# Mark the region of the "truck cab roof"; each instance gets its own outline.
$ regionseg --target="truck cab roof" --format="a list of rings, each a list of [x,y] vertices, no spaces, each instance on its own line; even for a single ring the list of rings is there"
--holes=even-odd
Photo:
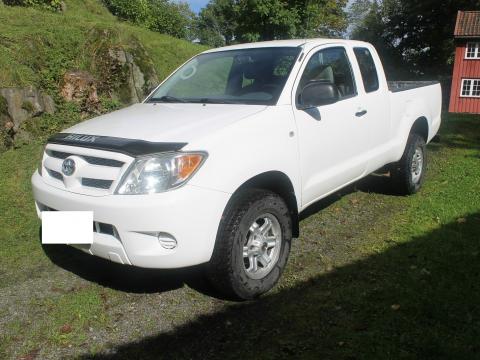
[[[352,46],[353,45],[367,47],[365,46],[372,47],[369,43],[353,40],[336,39],[326,38],[314,38],[310,39],[302,39],[280,40],[258,42],[250,43],[238,44],[207,50],[202,53],[208,53],[224,51],[235,50],[258,48],[281,47],[302,47],[307,50],[321,45],[334,44],[343,44]]]

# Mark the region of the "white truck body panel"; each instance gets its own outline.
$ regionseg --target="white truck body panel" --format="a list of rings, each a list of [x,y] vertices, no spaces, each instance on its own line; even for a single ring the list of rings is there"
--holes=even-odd
[[[204,52],[276,47],[300,47],[302,54],[294,64],[275,105],[210,104],[194,103],[143,103],[86,121],[64,131],[68,133],[159,142],[186,143],[181,152],[200,151],[209,154],[207,159],[186,185],[170,191],[146,195],[116,195],[115,190],[135,159],[133,155],[90,148],[84,144],[77,146],[47,144],[42,166],[42,176],[37,172],[31,177],[39,217],[44,210],[94,210],[94,222],[112,225],[115,230],[112,234],[94,233],[94,244],[83,249],[88,252],[117,262],[150,268],[173,268],[199,264],[209,261],[213,250],[220,220],[230,198],[247,181],[261,174],[272,172],[284,174],[292,184],[298,212],[324,197],[380,168],[401,158],[410,132],[416,120],[423,118],[429,123],[427,141],[431,141],[439,129],[441,118],[441,91],[439,83],[396,92],[390,90],[377,52],[370,44],[346,40],[313,39],[280,41],[237,45]],[[343,47],[347,52],[356,86],[356,95],[333,104],[320,106],[316,115],[296,107],[296,96],[301,76],[310,58],[321,49]],[[367,48],[373,56],[379,79],[378,90],[370,93],[365,91],[359,66],[353,51],[355,47]],[[51,152],[71,154],[79,163],[78,178],[61,175],[62,160]],[[171,234],[178,242],[176,249],[164,249],[157,238],[158,233]],[[83,186],[83,177],[107,181],[108,188],[96,189]],[[115,168],[87,163],[88,156],[121,163]]]

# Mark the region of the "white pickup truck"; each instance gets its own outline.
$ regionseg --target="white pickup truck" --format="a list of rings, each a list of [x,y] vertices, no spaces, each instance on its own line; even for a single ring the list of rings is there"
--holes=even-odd
[[[143,103],[83,122],[50,138],[46,146],[41,164],[31,179],[38,215],[45,211],[93,211],[93,243],[78,246],[87,252],[119,263],[149,268],[175,268],[206,264],[206,272],[213,285],[228,295],[250,300],[271,289],[279,279],[286,265],[292,237],[299,237],[299,213],[318,200],[379,169],[387,167],[398,191],[407,194],[415,193],[423,182],[426,164],[426,145],[437,134],[441,121],[441,88],[437,82],[387,82],[380,60],[374,48],[368,43],[342,40],[311,39],[266,42],[238,45],[205,51],[184,64],[155,89]]]

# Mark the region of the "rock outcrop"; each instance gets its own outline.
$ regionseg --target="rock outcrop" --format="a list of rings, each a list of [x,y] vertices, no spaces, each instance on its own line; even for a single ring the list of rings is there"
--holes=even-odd
[[[146,50],[137,38],[132,36],[119,42],[120,35],[115,30],[93,28],[89,34],[89,40],[85,47],[85,51],[90,54],[89,62],[83,70],[73,69],[63,73],[57,74],[59,81],[58,93],[60,102],[56,105],[59,112],[67,111],[79,112],[79,119],[89,117],[117,107],[142,101],[159,82],[154,65]],[[53,98],[38,89],[30,88],[0,88],[0,150],[29,141],[40,123],[27,121],[45,114],[54,114],[56,107]],[[76,103],[79,107],[64,107],[63,101]]]
[[[36,117],[44,113],[54,114],[55,110],[55,104],[52,98],[48,95],[43,93],[32,87],[27,88],[0,88],[0,97],[4,98],[5,109],[3,109],[3,116],[8,117],[12,123],[8,125],[15,133],[19,130],[22,123],[31,118]]]
[[[53,114],[55,111],[55,105],[53,99],[49,96],[31,87],[27,88],[0,88],[0,150],[11,147],[17,137],[26,138],[29,134],[23,134],[21,130],[22,124],[27,120],[41,115],[44,113]]]
[[[117,100],[124,104],[130,104],[142,101],[145,97],[159,82],[153,63],[145,49],[140,42],[136,38],[132,37],[122,45],[112,40],[117,36],[109,30],[100,30],[96,29],[91,32],[93,51],[93,65],[92,72],[96,75],[98,82],[98,90],[100,94],[107,94],[112,98]]]
[[[146,76],[136,62],[135,58],[131,53],[120,47],[109,50],[109,55],[113,64],[113,68],[119,68],[124,70],[123,84],[126,91],[122,91],[118,94],[124,98],[122,100],[128,103],[134,103],[142,101],[144,98],[153,87],[158,84],[158,79],[154,70],[150,72],[150,76]]]
[[[64,74],[60,91],[61,96],[67,101],[73,101],[80,105],[82,110],[89,113],[100,113],[100,101],[97,92],[97,86],[96,81],[92,75],[85,71],[69,71]]]

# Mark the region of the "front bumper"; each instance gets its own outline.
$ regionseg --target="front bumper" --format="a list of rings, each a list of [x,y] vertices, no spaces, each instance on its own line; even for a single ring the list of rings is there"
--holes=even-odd
[[[93,211],[95,222],[112,225],[117,232],[113,235],[94,232],[93,244],[79,247],[84,251],[116,262],[149,268],[176,268],[197,265],[209,261],[212,254],[219,223],[230,194],[194,186],[188,184],[175,190],[158,194],[144,195],[108,195],[99,197],[78,194],[59,189],[45,183],[36,171],[32,178],[33,192],[37,207],[38,215],[41,219],[41,209],[48,208],[66,211]],[[171,249],[163,248],[154,234],[159,232],[169,234],[177,240],[177,247]]]

